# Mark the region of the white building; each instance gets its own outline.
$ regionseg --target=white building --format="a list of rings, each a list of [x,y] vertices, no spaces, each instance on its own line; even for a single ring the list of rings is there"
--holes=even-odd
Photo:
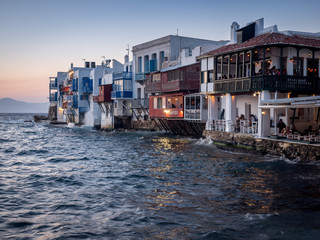
[[[148,110],[149,106],[148,95],[145,91],[145,82],[147,73],[160,71],[169,67],[172,66],[181,64],[181,57],[191,55],[195,48],[200,46],[200,52],[202,53],[219,47],[225,45],[228,41],[215,41],[193,38],[169,35],[164,37],[147,42],[132,47],[133,57],[133,96],[132,107],[137,113],[136,115],[142,116],[142,119],[148,120]],[[194,56],[188,59],[191,62],[197,59]],[[134,115],[133,120],[138,120]]]
[[[318,97],[314,94],[319,94],[320,86],[319,72],[320,46],[319,33],[304,33],[291,31],[279,32],[276,25],[265,29],[263,18],[245,25],[242,29],[236,22],[231,25],[231,40],[230,44],[207,53],[199,57],[201,64],[201,93],[206,94],[208,98],[208,113],[207,130],[213,129],[221,131],[237,131],[262,137],[267,136],[278,131],[276,124],[281,117],[287,126],[293,125],[302,132],[308,125],[312,125],[313,129],[319,126],[316,111]],[[236,121],[236,117],[243,115],[241,121]],[[257,119],[255,121],[252,115]]]

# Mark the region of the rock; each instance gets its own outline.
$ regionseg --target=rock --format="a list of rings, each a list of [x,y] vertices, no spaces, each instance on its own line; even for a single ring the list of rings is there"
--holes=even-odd
[[[35,122],[46,121],[48,118],[46,116],[38,115],[34,115],[34,120]]]

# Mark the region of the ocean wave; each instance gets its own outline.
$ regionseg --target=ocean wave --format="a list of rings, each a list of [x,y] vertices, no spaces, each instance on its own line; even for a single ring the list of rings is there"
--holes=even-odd
[[[247,221],[257,221],[264,220],[270,217],[275,216],[279,216],[279,213],[277,212],[273,212],[275,213],[258,214],[254,214],[250,213],[245,214],[244,219]]]
[[[46,150],[30,149],[32,150],[23,150],[16,154],[20,156],[22,155],[26,155],[41,154],[45,154],[49,152]]]

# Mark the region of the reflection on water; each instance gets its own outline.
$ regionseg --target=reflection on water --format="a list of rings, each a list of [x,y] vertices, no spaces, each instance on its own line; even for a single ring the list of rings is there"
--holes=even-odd
[[[45,123],[38,124],[22,122],[32,116],[24,115],[0,116],[0,236],[5,239],[209,239],[317,239],[320,233],[320,184],[319,165],[288,162],[269,156],[259,156],[222,151],[202,141],[174,137],[168,134],[147,132],[109,133],[74,127],[51,126]]]

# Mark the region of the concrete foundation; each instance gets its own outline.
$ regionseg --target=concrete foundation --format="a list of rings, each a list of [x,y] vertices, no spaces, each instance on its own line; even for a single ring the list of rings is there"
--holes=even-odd
[[[283,140],[276,140],[264,138],[255,138],[250,135],[236,133],[220,132],[204,130],[203,133],[203,137],[209,138],[219,147],[224,149],[237,151],[244,152],[250,152],[264,154],[270,154],[274,155],[283,156],[287,158],[292,160],[294,159],[300,161],[307,162],[320,160],[320,144],[296,143]]]

